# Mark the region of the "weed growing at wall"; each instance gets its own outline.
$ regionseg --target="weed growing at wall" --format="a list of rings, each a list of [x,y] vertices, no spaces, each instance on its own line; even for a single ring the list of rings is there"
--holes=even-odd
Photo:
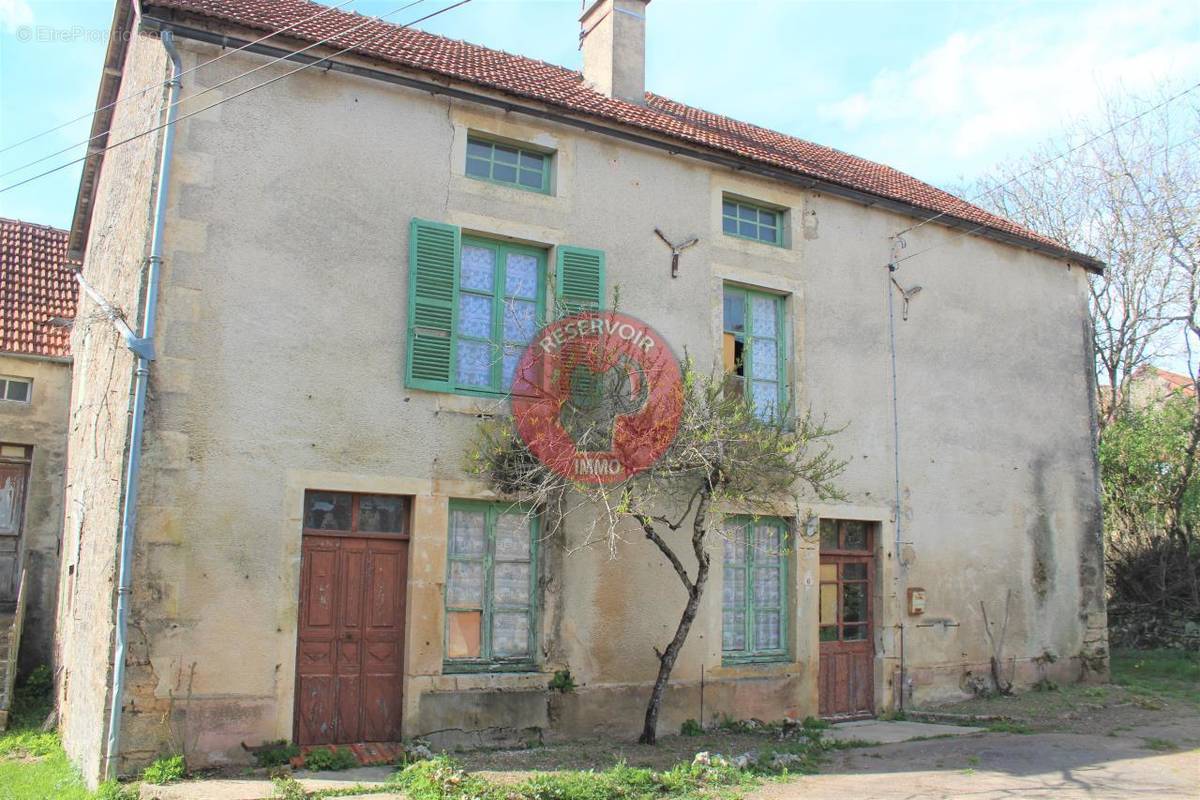
[[[548,687],[550,690],[557,691],[561,693],[570,693],[574,691],[576,687],[574,679],[569,669],[557,670]]]
[[[161,785],[171,783],[182,779],[186,774],[186,767],[183,755],[162,756],[143,769],[142,778],[144,782]]]
[[[299,755],[300,751],[298,745],[283,739],[267,742],[253,750],[256,765],[261,768],[267,768],[287,765],[291,759]]]
[[[312,750],[305,754],[304,763],[304,768],[311,771],[340,771],[350,769],[359,765],[355,756],[348,748],[341,747],[329,749],[322,748]]]

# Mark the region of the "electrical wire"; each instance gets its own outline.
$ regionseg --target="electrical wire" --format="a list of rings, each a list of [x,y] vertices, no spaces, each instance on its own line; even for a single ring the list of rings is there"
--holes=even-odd
[[[985,228],[992,227],[989,223],[983,223],[949,237],[944,241],[900,258],[894,260],[883,266],[894,267],[904,262],[953,243],[964,237],[974,234]],[[1165,146],[1149,154],[1152,157],[1190,143],[1200,141],[1200,134]],[[1002,188],[1013,181],[1011,180],[992,188],[989,192]],[[903,233],[896,234],[894,238],[902,237]],[[1042,164],[1051,163],[1052,159]],[[986,196],[986,192],[979,197]],[[918,226],[906,230],[913,230]]]
[[[263,63],[258,66],[187,96],[179,99],[178,103],[192,100],[282,61],[287,60],[320,46],[323,42],[317,42],[298,50]],[[0,178],[24,170],[81,146],[89,144],[92,140],[106,135],[109,131],[107,130],[96,134],[83,141],[69,145],[59,150],[15,168],[0,172]],[[369,18],[323,40],[328,41],[351,33],[377,19],[381,20],[422,3],[427,0],[411,0],[413,1],[378,18]],[[246,47],[251,46],[255,42],[250,42]]]
[[[101,112],[153,90],[161,88],[166,82],[161,81],[144,87],[105,105],[14,143],[0,147],[0,154],[40,138],[84,119],[91,117]],[[318,13],[261,37],[234,50],[227,50],[216,57],[181,72],[179,78],[219,61],[227,56],[237,53],[295,28],[304,23],[310,22],[326,14],[356,1],[357,0],[344,0],[336,5],[327,7]]]
[[[331,60],[374,41],[373,38],[367,42],[350,45],[334,53],[231,95],[203,108],[177,116],[176,122],[195,116],[229,101],[271,84],[314,66]],[[170,123],[161,123],[96,151],[12,184],[0,188],[0,193],[6,192],[84,161],[95,155],[101,154],[160,130]],[[398,29],[406,28],[467,4],[473,0],[458,0],[460,1],[408,23],[394,27]],[[386,14],[371,18],[367,21],[380,21],[402,9],[398,9]],[[317,44],[326,42],[334,37],[330,37]],[[335,36],[342,36],[346,32],[341,32]]]
[[[979,200],[1032,173],[1091,144],[1125,126],[1139,119],[1200,88],[1200,81],[1127,119],[1069,149],[1064,152],[1043,161],[1012,177],[1007,181],[984,192],[969,201],[960,199],[961,205],[956,210],[962,210],[974,204]],[[894,236],[902,236],[940,218],[955,213],[948,209],[897,232]]]

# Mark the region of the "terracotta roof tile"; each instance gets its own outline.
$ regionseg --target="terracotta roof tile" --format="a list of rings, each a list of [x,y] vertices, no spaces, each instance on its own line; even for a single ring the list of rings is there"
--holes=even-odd
[[[63,230],[9,219],[0,218],[0,351],[33,355],[61,357],[70,355],[70,327],[51,324],[51,318],[73,319],[76,311],[78,286],[74,279],[72,266],[66,259],[69,232]]]
[[[338,49],[354,45],[356,53],[489,88],[670,137],[927,210],[998,230],[1067,252],[1058,243],[887,166],[791,136],[712,113],[647,92],[645,106],[609,98],[585,86],[580,72],[526,58],[341,11],[328,11],[316,19],[309,19],[327,7],[305,0],[144,0],[143,5],[175,10],[261,31],[272,31],[293,26],[286,35],[309,42],[329,40]],[[363,27],[346,36],[337,35],[359,25]]]

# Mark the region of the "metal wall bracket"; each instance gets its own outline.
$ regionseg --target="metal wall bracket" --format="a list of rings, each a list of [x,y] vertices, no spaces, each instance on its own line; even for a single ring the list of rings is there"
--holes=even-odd
[[[119,312],[93,287],[84,278],[81,272],[75,272],[77,282],[99,307],[104,315],[108,318],[121,334],[128,349],[140,358],[147,361],[152,361],[156,358],[153,341],[136,335]]]

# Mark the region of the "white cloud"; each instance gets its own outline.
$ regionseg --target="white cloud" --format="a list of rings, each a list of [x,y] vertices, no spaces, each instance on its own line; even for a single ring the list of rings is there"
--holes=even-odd
[[[1094,112],[1105,93],[1122,92],[1149,95],[1162,83],[1193,82],[1200,74],[1200,6],[1154,2],[1134,4],[1019,6],[1001,22],[977,29],[955,33],[905,66],[880,70],[866,88],[817,107],[819,118],[842,129],[854,151],[939,180],[963,171],[970,173],[1037,140],[1056,134],[1066,120]]]
[[[34,19],[33,11],[26,0],[0,0],[0,31],[13,31],[22,26],[32,26]]]

